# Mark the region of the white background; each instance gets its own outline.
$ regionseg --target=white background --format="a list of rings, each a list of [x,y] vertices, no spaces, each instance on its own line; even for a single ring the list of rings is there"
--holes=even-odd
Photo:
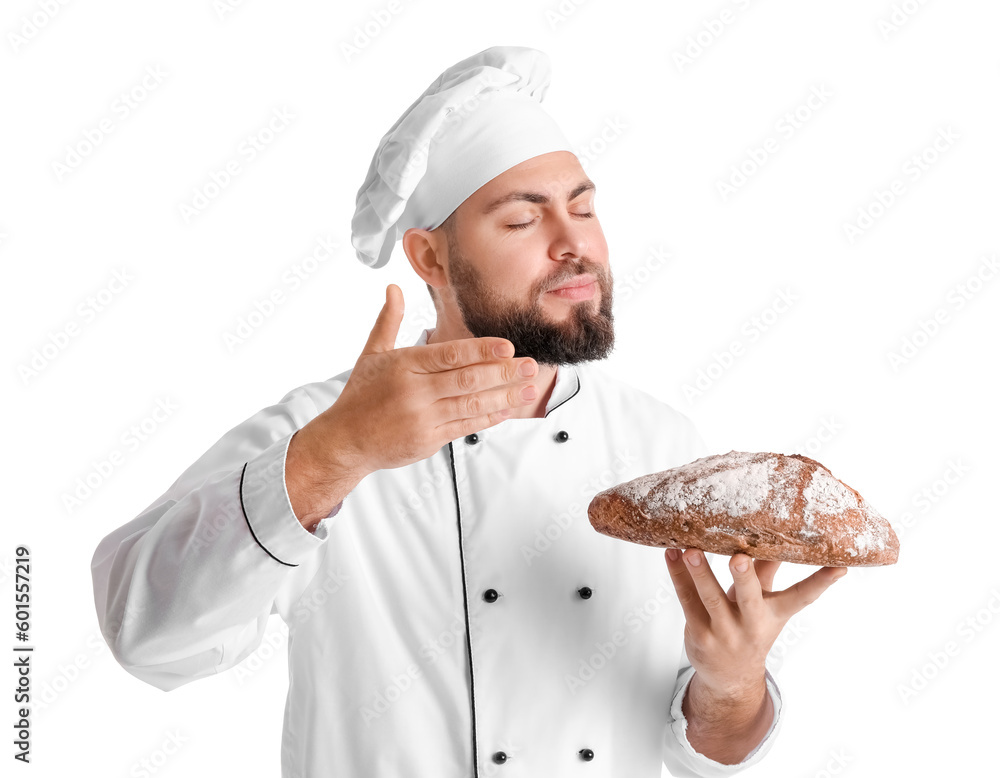
[[[119,668],[98,633],[88,564],[99,539],[140,512],[225,431],[302,383],[333,377],[354,364],[391,282],[402,286],[408,308],[397,345],[409,345],[431,320],[428,294],[401,252],[379,272],[362,266],[349,247],[355,197],[381,135],[444,68],[491,45],[532,45],[551,55],[554,78],[545,104],[575,145],[592,179],[616,277],[617,348],[605,366],[694,418],[712,450],[802,451],[820,460],[890,519],[903,540],[899,564],[856,569],[794,619],[782,637],[779,679],[788,714],[775,748],[748,776],[992,775],[999,677],[1000,575],[995,559],[997,390],[998,260],[999,5],[989,2],[693,2],[471,3],[407,0],[397,3],[238,3],[51,3],[18,0],[3,5],[0,48],[0,264],[4,281],[2,358],[5,425],[2,600],[12,603],[14,547],[27,544],[32,552],[34,683],[33,763],[16,774],[66,776],[82,764],[106,776],[140,774],[141,759],[153,760],[155,775],[277,775],[286,674],[283,625],[272,618],[270,640],[242,667],[165,694]],[[282,280],[326,235],[341,247],[294,291]],[[236,348],[223,341],[276,288],[287,299]],[[180,211],[232,159],[242,170],[191,219]],[[239,145],[265,128],[277,109],[294,116],[251,161]],[[813,569],[784,564],[775,583],[786,587]],[[749,153],[770,138],[779,146],[756,171]],[[351,55],[344,50],[367,21],[374,36]],[[876,218],[852,239],[845,230],[865,210]],[[88,154],[85,141],[103,122],[112,128]],[[4,694],[3,731],[11,733],[15,704]],[[88,475],[97,488],[73,505],[70,499]],[[128,429],[146,419],[145,441],[133,446]],[[62,349],[50,344],[75,323],[79,330]],[[103,292],[107,304],[96,314],[81,312]],[[879,208],[894,179],[906,190]],[[105,479],[95,470],[114,455],[117,464]],[[14,646],[10,614],[0,642]],[[125,116],[120,94],[139,96]],[[151,422],[158,401],[173,411]],[[736,188],[733,167],[750,171]],[[131,280],[108,287],[116,271]],[[690,393],[701,371],[703,393]]]

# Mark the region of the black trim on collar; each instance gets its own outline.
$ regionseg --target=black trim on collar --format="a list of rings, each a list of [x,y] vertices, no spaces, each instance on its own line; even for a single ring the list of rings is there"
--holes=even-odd
[[[245,474],[248,465],[248,461],[244,466],[241,476],[239,489],[239,493],[241,508],[248,527],[253,538],[262,549],[273,559],[281,564],[293,567],[298,566],[298,564],[288,563],[281,560],[275,556],[265,547],[261,544],[252,527],[246,512],[242,493]]]
[[[545,417],[546,417],[553,411],[577,395],[581,388],[581,384],[578,369],[574,369],[574,374],[576,378],[577,384],[576,390],[568,397],[546,412]]]

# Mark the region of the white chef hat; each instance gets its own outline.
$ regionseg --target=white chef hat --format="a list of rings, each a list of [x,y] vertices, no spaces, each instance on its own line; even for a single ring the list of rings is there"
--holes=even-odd
[[[443,71],[380,140],[364,183],[358,192],[352,226],[352,243],[360,260],[375,269],[387,264],[395,244],[410,227],[434,230],[470,195],[501,173],[528,159],[548,152],[574,149],[548,113],[540,105],[550,82],[550,61],[544,52],[527,47],[495,46],[463,60]]]

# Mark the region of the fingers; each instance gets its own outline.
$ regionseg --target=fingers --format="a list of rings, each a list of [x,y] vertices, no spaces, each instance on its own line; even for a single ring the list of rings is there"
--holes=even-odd
[[[680,551],[676,549],[668,549],[666,556],[668,569],[687,622],[704,626],[714,620],[733,619],[732,605],[716,579],[703,552],[696,549],[687,549],[676,560],[672,560],[669,551]]]
[[[527,405],[537,399],[538,387],[534,383],[537,373],[537,365],[533,359],[527,358],[521,360],[507,359],[472,365],[436,374],[432,382],[432,392],[437,398],[435,414],[445,422],[482,416],[493,412]]]
[[[453,440],[471,433],[488,428],[511,416],[513,409],[531,404],[537,399],[538,388],[531,383],[532,377],[520,376],[520,381],[492,389],[442,398],[436,401],[430,409],[437,431],[448,440]]]
[[[777,570],[781,563],[780,561],[766,560],[754,560],[753,565],[762,590],[770,592],[773,588],[773,580]]]
[[[436,426],[442,426],[453,421],[476,418],[495,413],[500,413],[502,418],[507,418],[512,414],[503,412],[531,404],[537,398],[538,388],[528,382],[523,382],[491,390],[439,399],[433,409],[436,418],[443,420]]]
[[[723,592],[703,553],[694,549],[688,549],[681,554],[680,549],[667,549],[665,555],[670,574],[687,622],[695,628],[714,628],[713,621],[721,624],[731,620],[749,623],[763,623],[769,614],[784,623],[796,613],[815,600],[833,583],[847,574],[847,568],[824,567],[798,583],[780,592],[771,592],[769,588],[780,561],[752,560],[747,554],[735,554],[728,565],[735,581],[728,592]]]
[[[779,616],[785,621],[814,601],[830,586],[837,580],[847,574],[847,568],[825,567],[815,572],[805,579],[782,591],[771,595]]]
[[[729,599],[735,601],[739,608],[740,614],[750,619],[759,619],[764,615],[763,588],[763,583],[760,579],[760,569],[748,555],[739,553],[730,558],[729,566],[734,582],[730,590],[733,596],[726,595]]]
[[[414,348],[413,361],[409,367],[413,372],[434,373],[454,370],[476,364],[490,362],[500,359],[512,359],[514,351],[513,345],[506,338],[492,337],[468,338],[427,345]]]
[[[363,350],[361,355],[379,353],[393,350],[398,333],[404,310],[404,303],[402,290],[396,284],[388,284],[386,291],[386,300],[378,316]]]

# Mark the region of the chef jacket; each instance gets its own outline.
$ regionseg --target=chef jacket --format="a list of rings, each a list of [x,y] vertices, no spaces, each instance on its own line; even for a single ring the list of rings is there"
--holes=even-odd
[[[678,466],[708,453],[690,419],[651,396],[618,380],[593,363],[559,366],[544,418],[513,418],[449,443],[421,462],[368,474],[312,533],[299,524],[284,485],[284,457],[292,434],[335,402],[351,371],[297,388],[226,433],[139,516],[102,539],[91,563],[100,628],[117,661],[133,675],[165,691],[237,665],[260,645],[271,613],[288,624],[289,679],[281,751],[283,778],[424,776],[428,778],[600,776],[604,778],[658,778],[664,765],[676,776],[728,776],[760,761],[772,745],[780,724],[781,696],[769,670],[765,682],[776,712],[766,737],[742,763],[727,766],[697,753],[688,742],[681,702],[693,673],[683,646],[684,618],[661,550],[602,536],[591,527],[586,508],[596,492],[644,474]],[[431,330],[424,329],[414,345],[425,344]]]

